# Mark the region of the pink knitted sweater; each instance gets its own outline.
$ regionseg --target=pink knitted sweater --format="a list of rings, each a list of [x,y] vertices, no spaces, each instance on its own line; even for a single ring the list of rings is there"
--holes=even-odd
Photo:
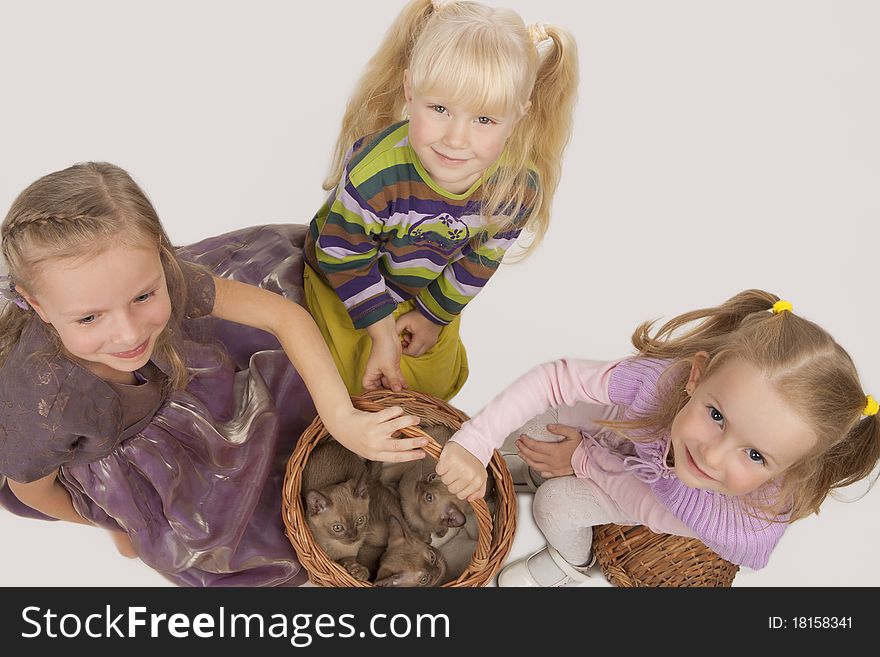
[[[619,419],[635,419],[655,409],[658,402],[658,381],[670,362],[643,358],[630,358],[609,363],[581,360],[561,360],[539,366],[519,379],[462,427],[453,438],[486,465],[494,448],[499,447],[507,435],[550,407],[574,405],[579,402],[619,406]],[[657,500],[696,534],[706,545],[731,562],[755,569],[763,568],[788,525],[783,517],[768,520],[756,517],[742,499],[685,485],[666,464],[670,435],[664,432],[645,442],[634,442],[635,455],[622,455],[625,469],[633,476],[648,484]],[[596,446],[589,435],[584,434],[584,440],[571,458],[576,476],[588,477],[587,453]]]

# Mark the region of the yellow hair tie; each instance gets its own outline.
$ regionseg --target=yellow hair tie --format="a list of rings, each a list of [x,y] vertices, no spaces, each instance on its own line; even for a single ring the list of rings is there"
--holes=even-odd
[[[773,304],[772,309],[773,314],[778,314],[784,311],[792,312],[793,307],[791,303],[783,300],[779,300]]]
[[[868,416],[873,416],[877,414],[880,409],[880,404],[870,395],[866,395],[866,404],[865,408],[862,413],[863,415]]]

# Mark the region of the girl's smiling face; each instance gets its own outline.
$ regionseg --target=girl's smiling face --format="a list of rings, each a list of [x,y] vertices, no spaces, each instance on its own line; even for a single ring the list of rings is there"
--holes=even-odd
[[[405,93],[410,116],[409,142],[424,167],[436,183],[451,193],[458,194],[466,192],[499,157],[520,116],[504,113],[487,113],[455,103],[442,90],[423,95],[412,91],[407,74],[404,83]]]
[[[687,384],[690,399],[676,416],[671,429],[671,441],[675,462],[675,473],[686,485],[734,496],[746,495],[784,472],[806,455],[816,442],[816,437],[811,428],[785,401],[757,367],[741,360],[731,360],[723,363],[708,377],[702,376],[704,358],[698,353]]]
[[[44,322],[52,325],[58,333],[66,354],[103,378],[121,380],[131,379],[125,375],[143,366],[150,359],[157,339],[166,326],[171,314],[170,300],[158,249],[112,245],[93,258],[54,261],[39,272],[35,292],[21,290],[22,294]]]

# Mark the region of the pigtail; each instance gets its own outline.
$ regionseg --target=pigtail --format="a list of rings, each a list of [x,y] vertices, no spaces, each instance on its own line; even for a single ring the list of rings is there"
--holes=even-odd
[[[179,350],[180,332],[187,305],[188,292],[186,280],[178,256],[165,231],[161,230],[160,234],[159,253],[166,279],[166,283],[171,307],[171,314],[166,330],[162,332],[156,342],[154,350],[157,356],[165,360],[169,365],[169,374],[166,384],[169,390],[180,390],[185,388],[190,378],[189,371]]]
[[[346,155],[357,139],[376,132],[402,119],[405,106],[403,87],[404,73],[408,66],[414,43],[433,12],[432,0],[413,0],[403,10],[387,32],[378,50],[369,61],[346,107],[339,136],[333,152],[330,173],[322,185],[325,190],[333,190],[341,179]]]
[[[531,163],[537,171],[539,182],[527,227],[534,237],[527,248],[532,249],[540,243],[549,225],[552,202],[561,177],[563,154],[571,138],[574,106],[577,98],[578,72],[577,48],[573,37],[564,29],[553,26],[544,26],[540,36],[547,38],[537,45],[541,58],[531,97],[531,105],[510,139],[509,148],[512,169],[520,165],[523,169]]]
[[[812,467],[797,468],[785,482],[785,489],[797,491],[791,512],[791,522],[818,512],[821,504],[832,490],[849,486],[863,479],[869,478],[868,490],[875,482],[879,474],[870,475],[880,459],[880,419],[876,415],[862,418],[843,440],[815,458]]]
[[[758,289],[752,289],[741,292],[718,306],[691,311],[675,317],[664,324],[652,335],[653,321],[644,322],[633,332],[632,343],[641,356],[657,358],[687,358],[700,351],[714,352],[718,339],[736,331],[746,319],[757,313],[770,310],[779,299],[776,295]],[[684,326],[697,321],[701,322],[684,333],[678,333]],[[764,319],[772,319],[768,314]]]

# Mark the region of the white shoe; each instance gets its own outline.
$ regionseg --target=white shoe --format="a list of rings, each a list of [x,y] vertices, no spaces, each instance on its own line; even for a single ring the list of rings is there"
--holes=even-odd
[[[502,457],[510,473],[513,486],[514,492],[519,493],[535,493],[540,484],[544,483],[544,479],[532,470],[516,452],[512,453],[504,453],[502,450]]]
[[[595,554],[586,566],[575,566],[567,562],[556,549],[548,545],[528,557],[519,560],[505,567],[498,575],[497,582],[498,587],[557,587],[576,586],[588,580],[590,576],[588,572],[595,562]]]

